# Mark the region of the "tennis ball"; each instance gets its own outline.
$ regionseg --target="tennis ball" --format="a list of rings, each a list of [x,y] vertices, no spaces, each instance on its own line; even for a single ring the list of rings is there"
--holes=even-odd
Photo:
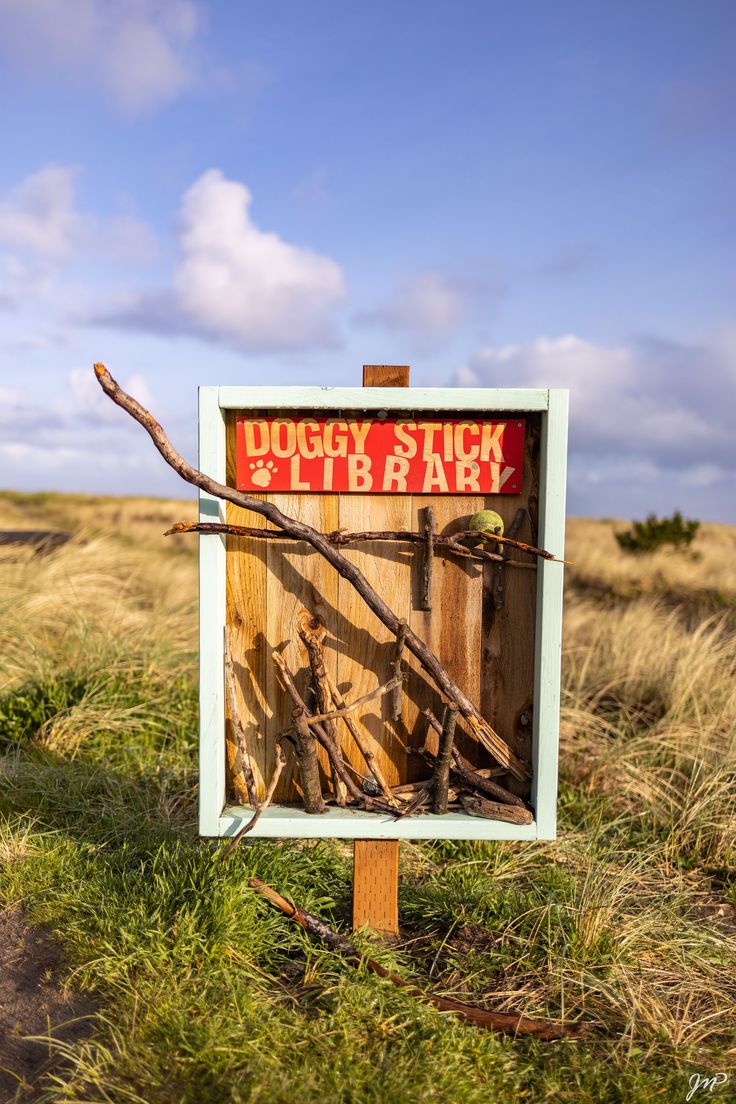
[[[479,531],[496,532],[500,535],[504,535],[504,524],[503,520],[498,513],[492,510],[483,510],[473,516],[470,521],[468,527],[470,530]],[[482,546],[489,546],[494,542],[490,541],[483,541]]]

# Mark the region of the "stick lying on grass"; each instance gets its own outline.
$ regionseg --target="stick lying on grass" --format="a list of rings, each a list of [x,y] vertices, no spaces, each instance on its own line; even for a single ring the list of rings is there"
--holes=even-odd
[[[468,1023],[513,1035],[529,1035],[545,1041],[581,1037],[585,1031],[584,1025],[558,1025],[516,1014],[488,1011],[425,991],[391,971],[374,960],[361,955],[349,941],[329,927],[326,923],[283,897],[259,879],[251,876],[248,884],[273,905],[311,934],[321,939],[332,949],[355,965],[364,964],[369,971],[389,980],[392,984],[419,999],[430,1003],[443,1012],[453,1013]]]

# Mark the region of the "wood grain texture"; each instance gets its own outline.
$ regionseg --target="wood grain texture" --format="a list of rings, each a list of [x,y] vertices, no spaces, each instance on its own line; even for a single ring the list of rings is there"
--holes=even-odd
[[[409,387],[410,366],[384,365],[363,365],[363,387]]]
[[[354,843],[354,871],[352,927],[356,930],[366,926],[384,935],[396,935],[398,931],[398,865],[399,849],[397,840],[362,840],[356,839]]]
[[[323,617],[328,629],[324,658],[329,666],[334,661],[331,651],[338,596],[338,576],[319,554],[305,545],[289,541],[269,541],[267,553],[266,633],[269,661],[266,672],[266,696],[271,708],[270,740],[290,726],[293,704],[282,688],[274,665],[270,658],[274,650],[279,651],[295,679],[298,688],[310,708],[308,656],[296,630],[298,619],[304,610]],[[270,500],[286,513],[323,531],[329,531],[338,527],[337,495],[270,495]],[[283,773],[274,796],[275,803],[297,800],[293,758]],[[323,792],[327,793],[329,772],[326,752],[320,748],[318,757],[322,768]]]
[[[496,611],[493,599],[493,565],[489,564],[483,567],[484,578],[480,708],[483,714],[517,755],[531,763],[534,702],[534,670],[537,573],[504,568],[505,596],[503,607]],[[506,529],[510,526],[518,509],[525,508],[526,516],[517,536],[521,540],[536,544],[538,533],[539,461],[540,415],[527,414],[523,485],[521,495],[494,496],[488,503],[502,516]],[[520,783],[509,774],[499,780],[512,792],[526,796],[530,793],[530,782]],[[520,555],[514,552],[509,557]]]
[[[345,580],[339,579],[340,645],[337,675],[338,688],[348,701],[370,692],[390,678],[395,638],[365,604],[353,588]],[[355,562],[372,585],[379,590],[399,617],[409,619],[412,569],[415,552],[378,542],[369,542],[357,549],[345,549],[345,556]],[[390,786],[399,783],[406,771],[406,755],[403,749],[406,729],[406,704],[401,721],[392,722],[390,696],[383,696],[355,717],[378,745],[376,753],[380,767]],[[375,496],[341,495],[339,505],[339,527],[349,529],[364,524],[373,529],[375,524],[387,528],[409,527],[411,520],[411,501],[409,496]],[[361,759],[350,753],[351,762],[360,767]]]
[[[226,623],[230,628],[238,707],[251,756],[258,798],[265,796],[266,782],[272,771],[274,754],[268,743],[267,734],[271,712],[265,689],[266,668],[269,661],[264,633],[267,585],[267,542],[249,539],[227,537],[226,542]],[[227,450],[227,484],[235,487],[235,413],[228,412],[226,420]],[[226,503],[227,523],[264,528],[267,522],[260,516]],[[232,766],[235,747],[227,711],[226,740],[229,792],[233,790]]]
[[[339,607],[342,617],[338,672],[338,687],[345,697],[351,700],[371,691],[390,677],[390,665],[395,639],[365,605],[352,587],[340,578],[339,583]],[[411,582],[414,556],[412,551],[375,542],[347,551],[373,585],[381,591],[398,616],[408,619],[410,610]],[[390,698],[383,697],[357,719],[376,746],[376,757],[389,785],[395,785],[406,776],[405,718],[392,722]],[[341,494],[339,498],[339,528],[388,529],[409,527],[411,521],[411,497],[404,495],[357,495]],[[409,385],[409,366],[363,365],[363,387],[382,387],[402,388]],[[350,754],[350,761],[361,770],[365,768],[355,748]]]
[[[460,688],[475,702],[481,702],[481,657],[483,598],[483,569],[480,564],[438,555],[435,562],[431,611],[421,610],[421,583],[419,565],[415,568],[413,582],[413,606],[410,618],[411,626],[438,656]],[[447,535],[467,529],[469,519],[489,501],[481,496],[412,496],[412,528],[422,527],[425,507],[433,506],[438,534]],[[421,716],[421,710],[428,707],[441,718],[443,710],[442,701],[434,685],[429,682],[417,661],[410,655],[406,661],[412,673],[407,689],[410,704],[406,723],[414,746],[422,745],[426,732],[426,721]],[[456,729],[457,746],[475,766],[482,750],[476,741],[463,733],[461,720]],[[418,758],[412,757],[410,778],[428,776],[427,768]]]

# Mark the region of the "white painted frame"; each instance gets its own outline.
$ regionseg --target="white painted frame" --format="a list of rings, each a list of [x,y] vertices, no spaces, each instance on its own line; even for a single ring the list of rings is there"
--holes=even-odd
[[[199,464],[201,471],[225,484],[226,480],[225,410],[294,409],[335,411],[416,410],[450,413],[541,412],[540,481],[538,543],[561,560],[564,554],[568,392],[561,389],[265,387],[205,387],[199,388]],[[387,815],[333,808],[318,817],[291,806],[270,806],[259,818],[251,836],[278,838],[446,839],[525,840],[556,838],[563,580],[563,565],[539,559],[537,573],[534,697],[532,804],[537,816],[531,825],[515,825],[452,813],[440,816],[429,814],[397,820]],[[200,746],[199,832],[204,836],[233,836],[253,815],[249,808],[226,805],[225,750],[224,630],[226,610],[226,537],[216,534],[201,534],[199,540]],[[201,491],[198,514],[201,522],[225,521],[225,503]]]

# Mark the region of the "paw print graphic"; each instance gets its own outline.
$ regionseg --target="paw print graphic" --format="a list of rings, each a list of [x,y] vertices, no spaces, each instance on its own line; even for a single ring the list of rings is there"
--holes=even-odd
[[[266,488],[270,485],[272,477],[278,470],[278,467],[274,465],[272,461],[267,461],[264,465],[264,461],[259,460],[249,465],[252,473],[251,480],[254,485],[262,488]]]

